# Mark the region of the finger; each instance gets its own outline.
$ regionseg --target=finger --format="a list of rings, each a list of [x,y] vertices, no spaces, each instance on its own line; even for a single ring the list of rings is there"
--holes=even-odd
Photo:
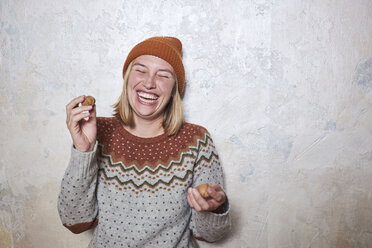
[[[89,116],[88,114],[87,118],[84,118],[84,121],[88,123],[95,124],[96,122],[96,116],[95,105],[94,105],[89,112]]]
[[[191,192],[191,188],[188,189],[187,199],[190,207],[193,208],[194,208],[193,205],[192,200],[191,202],[190,196],[192,193]]]
[[[76,107],[78,104],[83,102],[85,98],[85,97],[86,96],[83,95],[79,96],[71,100],[66,106],[66,111],[69,111]]]
[[[189,195],[190,196],[190,200],[192,204],[194,209],[199,212],[202,210],[202,209],[197,202],[194,195],[193,190],[192,188],[191,191]]]
[[[202,197],[197,189],[194,189],[192,190],[194,198],[200,208],[205,211],[209,210],[209,205],[207,201]]]
[[[67,115],[67,123],[68,125],[77,124],[72,122],[76,121],[76,117],[84,113],[85,117],[87,117],[91,114],[88,111],[92,109],[93,108],[90,106],[83,106],[72,109]]]
[[[90,113],[88,112],[82,112],[78,114],[76,114],[70,118],[70,122],[68,123],[68,127],[71,128],[78,126],[80,125],[78,123],[83,119],[89,117]]]
[[[209,188],[213,188],[214,190],[218,192],[219,191],[223,191],[223,190],[219,184],[209,184]]]
[[[71,115],[74,115],[82,113],[80,112],[91,111],[93,107],[91,106],[81,106],[79,107],[73,108],[71,111]]]
[[[226,197],[226,196],[222,188],[217,184],[213,184],[208,187],[207,192],[211,198],[218,202],[224,202]]]
[[[217,202],[219,202],[224,201],[224,192],[222,191],[217,192],[216,190],[212,188],[208,188],[207,192],[209,193],[207,194]]]
[[[93,105],[90,111],[89,110],[90,116],[89,114],[89,119],[95,120],[96,118],[96,105]]]
[[[66,120],[67,126],[70,121],[70,117],[72,109],[76,108],[80,102],[84,101],[85,96],[80,96],[78,97],[77,97],[70,101],[66,106]]]
[[[80,107],[79,107],[72,109],[70,113],[68,115],[67,119],[72,120],[76,119],[75,118],[75,116],[81,115],[83,113],[87,113],[88,115],[86,117],[90,115],[89,111],[92,109],[92,106],[82,106]]]

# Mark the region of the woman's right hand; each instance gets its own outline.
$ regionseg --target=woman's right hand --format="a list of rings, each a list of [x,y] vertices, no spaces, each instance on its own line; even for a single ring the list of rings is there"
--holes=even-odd
[[[95,144],[97,132],[96,121],[96,106],[79,106],[79,104],[83,102],[85,98],[84,95],[73,99],[71,102],[66,105],[66,112],[67,116],[66,119],[66,123],[72,138],[74,146],[78,150],[82,152],[88,152],[93,150]],[[86,117],[89,117],[89,119],[85,120]]]

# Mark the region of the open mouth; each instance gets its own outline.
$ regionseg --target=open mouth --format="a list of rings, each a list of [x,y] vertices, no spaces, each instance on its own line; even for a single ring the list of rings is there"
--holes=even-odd
[[[142,102],[146,104],[151,104],[156,102],[159,97],[156,95],[148,93],[142,92],[137,92],[138,97],[141,103]]]

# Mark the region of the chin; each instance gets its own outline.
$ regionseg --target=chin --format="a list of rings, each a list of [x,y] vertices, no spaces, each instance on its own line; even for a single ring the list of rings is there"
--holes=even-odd
[[[155,119],[157,119],[161,114],[157,112],[151,111],[136,111],[137,116],[140,118],[148,120]]]

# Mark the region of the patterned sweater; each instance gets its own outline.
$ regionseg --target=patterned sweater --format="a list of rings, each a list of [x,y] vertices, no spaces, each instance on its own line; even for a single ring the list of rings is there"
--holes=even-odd
[[[98,117],[97,122],[97,141],[93,151],[84,153],[72,148],[71,157],[69,164],[61,184],[61,190],[58,200],[58,209],[63,225],[75,233],[79,233],[91,228],[96,227],[89,247],[105,247],[109,248],[120,247],[198,247],[193,237],[198,237],[211,242],[218,240],[230,229],[230,223],[229,208],[226,200],[226,211],[219,214],[211,212],[197,212],[189,207],[187,200],[187,189],[205,183],[216,183],[223,187],[223,178],[220,162],[212,140],[206,129],[193,124],[185,123],[179,133],[175,136],[162,135],[151,138],[143,138],[135,136],[126,131],[115,117]]]

